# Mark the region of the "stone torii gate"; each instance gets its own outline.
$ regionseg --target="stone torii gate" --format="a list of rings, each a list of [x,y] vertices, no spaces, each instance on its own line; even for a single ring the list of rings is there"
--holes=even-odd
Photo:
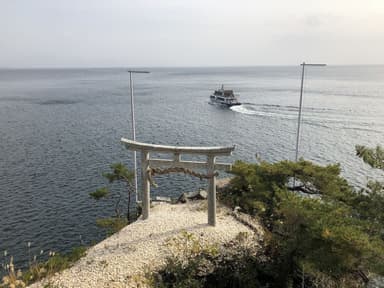
[[[225,147],[192,147],[170,146],[149,144],[121,138],[121,141],[127,149],[141,152],[141,161],[142,179],[143,183],[142,188],[142,211],[143,219],[148,219],[150,212],[150,186],[151,176],[155,174],[163,174],[175,172],[189,174],[201,178],[208,179],[208,224],[212,226],[216,226],[216,177],[218,174],[216,170],[230,171],[232,165],[228,163],[216,163],[215,161],[217,156],[229,156],[235,148],[235,146]],[[207,156],[207,162],[193,161],[182,161],[181,154],[203,155]],[[173,159],[158,159],[150,158],[150,153],[160,153],[173,154]],[[193,171],[192,169],[206,169],[208,174],[201,174]]]

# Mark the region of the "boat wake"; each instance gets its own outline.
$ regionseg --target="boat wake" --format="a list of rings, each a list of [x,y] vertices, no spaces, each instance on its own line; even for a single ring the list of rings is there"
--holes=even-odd
[[[324,108],[304,107],[303,112],[304,113],[303,122],[314,126],[319,126],[327,128],[334,128],[358,130],[368,130],[372,132],[376,132],[371,128],[372,124],[376,119],[363,115],[357,115],[350,111]],[[283,105],[260,104],[244,103],[242,105],[229,107],[232,111],[243,114],[258,117],[277,119],[281,119],[291,121],[297,121],[298,115],[298,107]],[[377,125],[383,125],[384,123],[377,123]]]
[[[264,117],[269,117],[289,119],[293,119],[297,118],[297,110],[295,107],[275,105],[260,105],[249,103],[244,103],[240,105],[230,107],[231,110],[240,113],[248,115],[252,115]]]
[[[240,113],[250,115],[257,115],[258,113],[259,112],[252,107],[252,106],[246,104],[243,104],[239,105],[230,107],[231,110]]]

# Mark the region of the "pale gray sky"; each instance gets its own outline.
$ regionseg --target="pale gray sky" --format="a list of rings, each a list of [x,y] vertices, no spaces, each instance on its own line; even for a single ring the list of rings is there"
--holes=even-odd
[[[384,0],[118,0],[0,0],[0,67],[57,67],[150,66],[229,66],[252,65],[296,65],[304,60],[310,62],[324,62],[330,64],[384,64]]]

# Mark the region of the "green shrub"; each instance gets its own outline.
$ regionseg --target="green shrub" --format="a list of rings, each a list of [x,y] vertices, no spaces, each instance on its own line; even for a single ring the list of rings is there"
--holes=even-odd
[[[294,284],[300,273],[305,273],[304,277],[314,283],[324,278],[339,284],[336,279],[345,279],[352,275],[361,275],[355,283],[367,281],[365,272],[373,272],[383,275],[384,243],[378,231],[383,229],[371,221],[373,217],[372,213],[382,213],[381,210],[367,212],[364,207],[374,207],[373,195],[356,193],[340,175],[340,169],[338,165],[319,166],[307,161],[302,160],[296,163],[285,161],[272,164],[264,162],[253,164],[238,162],[233,167],[234,178],[231,182],[230,186],[221,196],[224,202],[241,207],[243,211],[259,217],[268,231],[268,236],[265,248],[269,261],[269,270],[275,275],[274,286],[279,287],[288,287]],[[367,205],[357,204],[363,197]]]
[[[134,172],[130,171],[124,164],[120,163],[115,163],[110,166],[111,172],[103,173],[103,177],[107,179],[109,183],[117,182],[124,186],[127,190],[127,207],[126,216],[127,220],[126,223],[130,222],[132,218],[131,207],[131,196],[134,191],[134,187],[133,183],[134,177]],[[110,190],[106,187],[102,187],[93,191],[88,194],[94,199],[99,200],[103,198],[107,198],[110,194]],[[120,189],[115,192],[118,196],[115,205],[115,213],[114,217],[120,219],[121,217],[121,213],[120,208],[122,195]],[[113,226],[112,229],[107,231],[121,230],[120,229],[116,230]],[[102,226],[107,222],[102,222],[101,225]],[[122,223],[120,220],[116,222]],[[108,224],[107,226],[112,226]]]
[[[62,255],[58,253],[50,253],[50,256],[47,261],[43,262],[37,262],[35,261],[29,265],[31,266],[22,274],[22,278],[25,283],[29,284],[40,280],[44,278],[52,276],[57,272],[61,271],[70,267],[78,260],[86,255],[86,247],[80,246],[72,249],[69,253]]]
[[[216,287],[220,288],[229,287],[233,288],[238,287],[260,287],[256,276],[259,270],[257,267],[259,257],[256,257],[258,249],[257,242],[248,235],[244,233],[240,233],[237,238],[221,247],[214,245],[203,244],[202,241],[192,234],[185,232],[170,240],[167,245],[170,252],[171,256],[167,258],[164,268],[150,276],[154,287],[177,287],[181,288],[194,287]]]
[[[125,218],[119,217],[113,217],[109,218],[96,219],[96,224],[100,227],[104,228],[106,231],[107,235],[111,235],[119,231],[127,225],[128,225],[128,220]]]
[[[107,197],[109,195],[109,191],[108,191],[107,187],[103,187],[98,189],[93,192],[89,193],[90,196],[96,200],[100,200],[99,199]]]

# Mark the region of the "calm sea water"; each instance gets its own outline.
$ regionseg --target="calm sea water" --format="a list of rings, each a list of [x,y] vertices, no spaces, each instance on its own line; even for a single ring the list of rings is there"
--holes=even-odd
[[[104,234],[94,223],[97,218],[113,214],[113,201],[96,202],[89,198],[89,192],[106,184],[101,175],[113,162],[123,162],[132,167],[132,154],[120,145],[120,137],[131,137],[130,126],[129,76],[125,69],[67,69],[63,70],[0,70],[0,261],[4,250],[13,255],[20,266],[28,262],[27,242],[31,242],[31,257],[44,249],[44,256],[50,250],[64,252],[79,244],[89,244],[102,238]],[[255,161],[255,153],[267,161],[294,160],[301,68],[297,67],[197,68],[148,69],[153,73],[134,75],[137,130],[137,140],[145,142],[175,145],[237,145],[232,157],[223,160],[237,160]],[[357,186],[364,185],[368,177],[381,177],[380,172],[371,169],[355,156],[354,146],[359,143],[372,146],[384,142],[384,66],[329,67],[308,69],[306,75],[300,156],[321,164],[340,163],[345,177]],[[205,187],[206,183],[183,175],[157,177],[159,188],[152,188],[152,195],[175,196],[182,192]],[[208,104],[209,94],[222,84],[238,93],[243,105],[230,109],[224,109]]]

